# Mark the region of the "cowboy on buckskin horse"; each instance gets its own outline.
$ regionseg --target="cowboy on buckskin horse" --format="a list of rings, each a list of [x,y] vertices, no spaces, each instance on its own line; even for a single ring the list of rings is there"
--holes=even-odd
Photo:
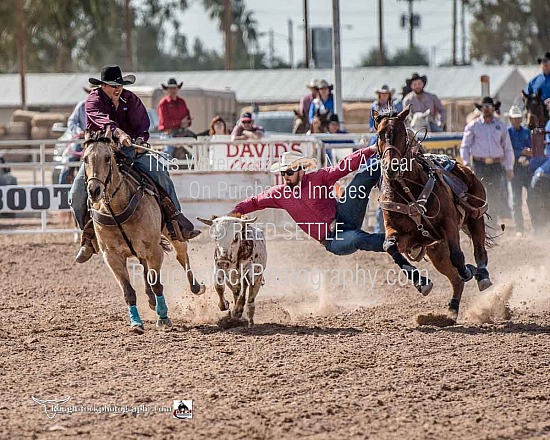
[[[149,177],[159,189],[161,206],[167,222],[167,228],[173,237],[180,240],[191,239],[200,234],[189,220],[180,212],[181,208],[172,182],[165,167],[152,156],[143,154],[131,145],[145,145],[149,137],[150,120],[142,102],[133,92],[123,89],[123,86],[133,84],[135,80],[135,75],[128,75],[123,77],[119,66],[104,66],[101,73],[101,79],[89,78],[91,85],[99,86],[90,93],[85,103],[86,117],[86,129],[92,131],[104,131],[110,128],[114,138],[118,139],[121,154],[131,163],[133,168]],[[75,259],[79,263],[87,262],[97,250],[93,222],[90,217],[87,194],[85,168],[82,164],[70,190],[69,201],[79,226],[83,231],[80,249]]]

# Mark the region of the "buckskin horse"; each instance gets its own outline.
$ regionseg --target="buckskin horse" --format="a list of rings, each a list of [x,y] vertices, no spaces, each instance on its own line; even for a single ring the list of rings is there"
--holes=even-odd
[[[483,216],[487,209],[485,190],[481,182],[472,171],[459,163],[455,163],[450,172],[436,164],[437,157],[418,153],[414,144],[409,140],[404,122],[410,111],[409,106],[398,114],[380,114],[374,110],[373,115],[378,134],[377,148],[382,162],[382,178],[380,196],[380,204],[383,210],[386,233],[384,248],[392,257],[399,251],[406,253],[413,261],[419,261],[427,254],[435,268],[449,279],[453,289],[453,294],[449,304],[449,318],[454,324],[458,315],[464,284],[475,276],[480,292],[492,285],[487,268],[488,260],[486,246],[491,241],[486,234]],[[474,247],[474,255],[477,267],[465,263],[465,257],[461,250],[459,233],[461,228],[470,236]]]
[[[127,259],[135,256],[144,268],[144,281],[149,307],[157,313],[157,327],[164,331],[170,330],[172,326],[163,292],[160,273],[164,254],[170,247],[160,208],[153,188],[142,180],[136,179],[129,170],[121,167],[120,156],[114,154],[117,149],[112,138],[111,129],[103,133],[94,133],[86,132],[84,144],[85,151],[83,158],[85,166],[87,190],[92,206],[92,218],[97,239],[106,263],[111,270],[122,290],[128,307],[131,329],[134,333],[143,333],[144,327],[136,306],[136,293],[131,284],[127,266]],[[175,248],[178,261],[185,270],[192,292],[196,294],[202,294],[206,287],[196,281],[190,268],[186,242],[171,240],[171,244]]]

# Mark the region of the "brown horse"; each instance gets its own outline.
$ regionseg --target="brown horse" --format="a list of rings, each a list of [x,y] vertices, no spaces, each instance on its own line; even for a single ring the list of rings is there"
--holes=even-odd
[[[450,318],[456,322],[464,284],[475,275],[479,290],[484,290],[492,285],[487,268],[488,259],[485,247],[487,240],[483,215],[487,209],[485,189],[480,181],[471,170],[456,162],[451,173],[436,165],[429,155],[419,154],[408,138],[405,123],[410,110],[410,106],[397,115],[373,113],[378,134],[377,145],[382,164],[382,181],[380,203],[383,210],[386,233],[384,248],[393,258],[398,251],[404,252],[417,262],[427,254],[435,268],[449,279],[453,289],[453,295],[449,304]],[[460,246],[460,227],[472,238],[477,267],[465,264],[465,258]]]
[[[169,236],[163,224],[161,210],[150,188],[145,188],[128,174],[122,172],[119,168],[115,154],[116,147],[111,136],[111,129],[103,133],[86,133],[84,145],[85,151],[83,158],[87,179],[87,190],[92,206],[92,215],[96,236],[105,261],[111,270],[122,290],[128,307],[132,332],[143,333],[144,327],[136,306],[136,293],[131,283],[126,261],[134,255],[143,267],[145,278],[145,286],[149,307],[157,312],[157,327],[163,330],[169,330],[172,326],[163,292],[163,286],[161,282],[161,269],[164,251],[170,250],[170,244],[165,237]],[[200,294],[205,291],[205,286],[197,282],[190,268],[187,252],[187,242],[172,240],[171,242],[177,253],[177,259],[185,271],[193,293]]]
[[[305,134],[309,130],[308,115],[306,114],[302,114],[294,109],[294,119],[292,133],[295,134]]]
[[[542,99],[542,91],[539,89],[537,93],[527,94],[523,91],[522,92],[524,102],[527,115],[526,121],[529,129],[544,128],[549,119],[549,112]]]
[[[318,109],[312,121],[311,128],[311,133],[327,133],[329,124],[330,123],[329,119],[330,113],[328,112],[323,114],[322,115]]]

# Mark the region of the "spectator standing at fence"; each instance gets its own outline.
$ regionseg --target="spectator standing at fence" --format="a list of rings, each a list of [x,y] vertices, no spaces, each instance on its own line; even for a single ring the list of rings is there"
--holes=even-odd
[[[371,114],[369,122],[370,131],[372,132],[375,131],[374,126],[374,120],[372,116],[372,112],[375,110],[382,113],[387,112],[391,109],[396,112],[401,112],[403,109],[402,102],[397,100],[393,100],[393,96],[395,93],[395,89],[391,89],[386,83],[380,87],[375,89],[375,91],[377,98],[371,105]]]
[[[160,84],[167,94],[161,99],[157,107],[157,111],[159,119],[159,131],[173,135],[179,131],[185,131],[192,125],[192,118],[188,107],[184,99],[178,95],[178,94],[184,82],[178,83],[175,78],[170,78],[166,84]]]
[[[523,237],[524,231],[523,206],[523,189],[525,188],[528,194],[527,203],[531,212],[531,204],[529,188],[531,183],[532,173],[529,168],[529,160],[531,156],[531,132],[522,123],[523,114],[518,106],[512,106],[508,113],[511,125],[508,130],[515,158],[514,167],[514,175],[511,181],[512,191],[512,205],[516,234]]]
[[[431,115],[430,126],[430,130],[433,132],[441,132],[445,130],[446,120],[445,110],[440,100],[435,94],[429,93],[424,90],[427,82],[427,75],[420,76],[416,73],[413,73],[412,77],[406,82],[410,81],[411,92],[407,94],[403,100],[402,106],[404,108],[411,104],[413,112],[423,112],[430,110]]]
[[[504,122],[495,116],[495,103],[491,97],[484,97],[481,105],[476,104],[483,114],[465,126],[460,152],[463,163],[472,169],[484,185],[487,193],[487,200],[489,204],[489,213],[496,219],[504,210],[501,205],[508,202],[504,198],[505,191],[504,186],[504,175],[510,181],[514,176],[514,153],[509,134]]]
[[[227,135],[229,134],[226,123],[225,122],[223,118],[219,115],[217,115],[210,121],[208,134],[209,136],[222,135]]]
[[[333,85],[329,85],[326,80],[322,80],[318,82],[319,98],[314,99],[310,106],[308,121],[310,125],[318,110],[321,115],[335,112],[334,105],[334,98],[332,93]]]
[[[253,120],[252,113],[248,112],[244,112],[238,122],[233,129],[231,135],[232,140],[244,140],[248,139],[257,140],[262,138],[264,134],[264,130],[263,127],[255,125]]]
[[[550,52],[546,52],[545,54],[537,58],[538,63],[541,67],[541,73],[533,78],[526,86],[524,92],[528,94],[537,94],[540,90],[541,98],[547,105],[550,104]]]
[[[79,162],[83,154],[83,151],[81,143],[76,140],[83,139],[86,128],[86,115],[85,108],[86,98],[76,105],[68,119],[67,126],[69,131],[72,136],[73,140],[77,141],[67,144],[62,156],[62,161],[66,164],[59,176],[59,183],[64,184],[71,183],[73,177],[75,173],[75,168],[73,167],[67,166],[67,162]],[[84,92],[89,95],[92,90],[92,87],[83,87]]]

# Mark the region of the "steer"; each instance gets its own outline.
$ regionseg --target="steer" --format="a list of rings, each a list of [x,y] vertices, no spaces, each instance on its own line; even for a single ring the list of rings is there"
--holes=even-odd
[[[225,284],[232,290],[234,297],[234,308],[228,315],[237,320],[242,317],[245,301],[247,302],[247,315],[250,327],[254,326],[255,299],[264,280],[263,275],[267,259],[266,245],[263,232],[251,225],[256,219],[242,219],[228,216],[218,217],[213,216],[211,220],[197,217],[198,220],[210,226],[210,235],[215,239],[216,247],[214,256],[216,276],[216,291],[219,297],[219,310],[224,311],[229,309],[229,302],[224,298]],[[245,294],[249,287],[248,300]]]

